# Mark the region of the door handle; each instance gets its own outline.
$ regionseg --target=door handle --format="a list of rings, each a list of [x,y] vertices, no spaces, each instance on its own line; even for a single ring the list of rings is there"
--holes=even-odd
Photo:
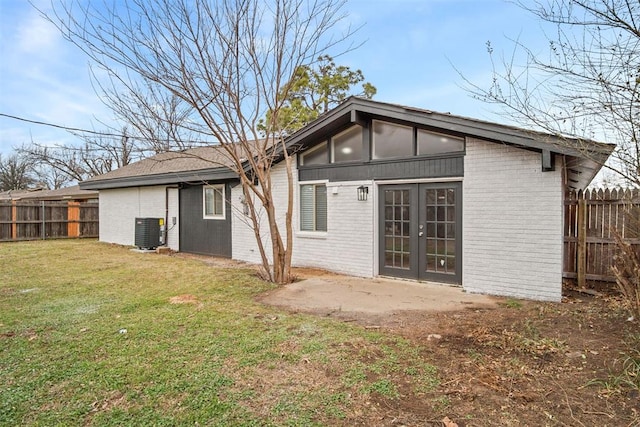
[[[421,230],[418,234],[419,237],[422,237],[424,234]]]

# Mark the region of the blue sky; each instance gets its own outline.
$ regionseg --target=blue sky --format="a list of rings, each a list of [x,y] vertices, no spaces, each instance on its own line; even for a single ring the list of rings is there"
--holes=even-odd
[[[337,59],[337,63],[362,70],[367,80],[378,88],[377,100],[505,123],[506,119],[495,114],[496,107],[474,100],[460,86],[464,83],[453,67],[461,70],[470,80],[485,86],[489,84],[491,66],[486,50],[486,42],[490,40],[496,52],[510,55],[512,50],[510,39],[518,39],[531,48],[543,52],[546,45],[542,24],[529,13],[506,0],[351,0],[347,5],[348,19],[353,26],[363,25],[353,41],[365,41],[363,46]],[[71,127],[102,130],[99,121],[110,122],[111,114],[93,92],[87,58],[69,43],[24,0],[0,0],[0,113]],[[75,141],[67,132],[0,117],[0,153],[9,153],[13,147],[32,141],[48,145]],[[48,8],[49,0],[35,0],[39,7]]]

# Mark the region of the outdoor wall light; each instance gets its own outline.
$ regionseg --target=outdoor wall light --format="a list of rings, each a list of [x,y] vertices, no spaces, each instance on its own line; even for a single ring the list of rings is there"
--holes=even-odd
[[[249,216],[250,212],[249,211],[249,205],[247,201],[245,196],[241,196],[239,199],[240,203],[241,203],[244,216]]]
[[[358,201],[367,201],[368,195],[368,187],[362,185],[357,188]]]

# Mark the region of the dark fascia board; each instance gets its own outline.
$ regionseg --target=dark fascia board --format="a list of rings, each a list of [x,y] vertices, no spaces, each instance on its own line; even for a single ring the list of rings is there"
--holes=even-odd
[[[92,190],[99,190],[130,187],[178,184],[187,182],[220,181],[232,179],[237,179],[237,174],[227,168],[220,167],[220,168],[191,171],[176,172],[154,175],[150,175],[122,177],[105,180],[100,180],[84,182],[79,183],[81,189]]]
[[[316,139],[329,132],[333,129],[337,129],[351,122],[351,117],[352,111],[357,111],[353,106],[353,100],[359,100],[355,98],[351,98],[323,115],[314,121],[310,123],[287,138],[286,145],[289,149],[303,145]]]
[[[494,142],[512,145],[527,149],[538,151],[548,150],[555,153],[581,157],[590,157],[604,162],[616,146],[589,140],[580,140],[573,138],[566,138],[468,118],[407,107],[359,98],[352,97],[339,106],[319,118],[291,136],[286,145],[292,147],[303,145],[312,141],[315,136],[322,133],[328,128],[336,127],[333,122],[340,126],[353,121],[353,117],[363,114],[405,122],[466,135]],[[575,149],[572,145],[585,147]]]

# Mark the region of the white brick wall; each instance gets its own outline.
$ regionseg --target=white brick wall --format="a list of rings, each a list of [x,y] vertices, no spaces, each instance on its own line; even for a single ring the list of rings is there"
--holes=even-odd
[[[150,217],[165,218],[165,186],[154,186],[152,187],[138,187],[117,189],[101,190],[99,200],[100,220],[99,229],[100,241],[125,245],[134,245],[135,235],[135,217]]]
[[[294,161],[294,209],[293,222],[294,236],[292,265],[297,266],[317,267],[357,276],[373,277],[373,198],[371,193],[367,202],[357,202],[357,187],[362,183],[327,183],[327,198],[328,220],[327,233],[318,233],[300,232],[297,213],[298,201],[298,192],[297,171]],[[233,209],[232,229],[233,237],[233,258],[257,263],[261,261],[252,229],[247,223],[248,219],[243,216],[240,209]],[[286,173],[284,164],[279,164],[272,170],[273,187],[279,190],[274,194],[276,210],[283,231],[286,208]],[[232,201],[238,203],[242,196],[242,188],[238,186],[232,190]],[[271,249],[269,241],[265,238],[265,245],[269,254]],[[266,230],[266,215],[261,215],[261,221]],[[337,188],[335,195],[332,188]]]
[[[362,182],[327,183],[327,203],[328,221],[326,234],[319,238],[313,238],[314,233],[296,232],[294,255],[294,265],[318,267],[341,273],[364,277],[370,277],[374,276],[373,263],[374,246],[373,215],[373,197],[371,193],[367,201],[357,201],[357,188]],[[293,222],[297,231],[299,227],[296,215]],[[372,185],[368,182],[369,192],[373,193]]]
[[[253,230],[253,226],[249,217],[244,215],[241,201],[244,198],[241,184],[231,188],[231,203],[232,219],[231,223],[232,231],[232,258],[253,263],[261,263],[261,259]],[[262,224],[263,235],[268,232],[266,217],[262,211],[260,223]],[[264,239],[264,245],[270,255],[270,243],[268,239]],[[279,211],[281,205],[276,204],[276,211]],[[274,180],[276,180],[276,175],[274,169]]]
[[[558,164],[555,172],[542,172],[540,154],[503,145],[476,140],[471,140],[467,143],[463,187],[463,286],[465,290],[472,292],[557,301],[561,300],[562,274],[562,234],[563,206],[561,168]]]

